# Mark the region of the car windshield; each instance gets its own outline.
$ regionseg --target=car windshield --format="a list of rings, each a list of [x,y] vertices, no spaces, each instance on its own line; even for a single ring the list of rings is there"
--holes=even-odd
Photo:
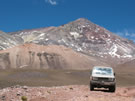
[[[112,69],[110,68],[95,68],[93,72],[95,74],[108,75],[112,75]]]

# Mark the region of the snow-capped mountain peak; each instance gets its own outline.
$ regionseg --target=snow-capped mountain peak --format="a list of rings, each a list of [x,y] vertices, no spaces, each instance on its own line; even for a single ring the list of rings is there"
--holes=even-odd
[[[104,28],[97,25],[86,19],[82,18],[81,18],[69,23],[58,27],[49,27],[37,29],[29,30],[25,30],[17,32],[12,32],[12,36],[15,38],[20,38],[22,39],[24,43],[34,43],[42,45],[63,45],[67,47],[71,48],[76,51],[79,52],[83,53],[87,55],[96,57],[100,58],[104,61],[108,61],[108,60],[112,62],[112,64],[115,62],[119,63],[127,61],[135,57],[135,46],[132,42],[115,34],[109,31]]]

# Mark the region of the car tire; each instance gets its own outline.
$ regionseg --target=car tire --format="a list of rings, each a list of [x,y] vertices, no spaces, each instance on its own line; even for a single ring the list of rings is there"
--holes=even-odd
[[[91,83],[90,85],[90,91],[93,91],[94,89],[94,87]]]
[[[114,86],[109,87],[109,91],[111,92],[115,92],[116,88],[115,84]]]

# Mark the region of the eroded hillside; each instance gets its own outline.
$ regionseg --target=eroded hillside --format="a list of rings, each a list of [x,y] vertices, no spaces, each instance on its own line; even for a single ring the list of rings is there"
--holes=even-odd
[[[76,52],[69,48],[67,48],[63,46],[59,46],[53,45],[47,46],[32,44],[23,44],[25,45],[20,45],[6,50],[0,51],[0,68],[6,69],[9,68],[24,68],[31,69],[29,68],[38,69],[71,69],[89,69],[93,67],[95,65],[108,65],[98,60],[94,57],[92,57]]]

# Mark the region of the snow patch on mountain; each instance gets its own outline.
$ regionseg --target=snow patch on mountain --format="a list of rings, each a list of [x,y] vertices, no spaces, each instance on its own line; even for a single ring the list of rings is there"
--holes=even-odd
[[[76,39],[80,37],[80,34],[76,32],[70,32],[70,36],[71,35]]]
[[[109,53],[112,57],[123,58],[132,58],[132,55],[130,55],[131,52],[132,51],[125,46],[123,44],[122,46],[117,44],[113,44],[113,45],[110,50]],[[120,55],[116,52],[118,52],[118,50],[122,53],[125,53],[121,55]],[[123,51],[124,52],[122,52],[122,51]]]

